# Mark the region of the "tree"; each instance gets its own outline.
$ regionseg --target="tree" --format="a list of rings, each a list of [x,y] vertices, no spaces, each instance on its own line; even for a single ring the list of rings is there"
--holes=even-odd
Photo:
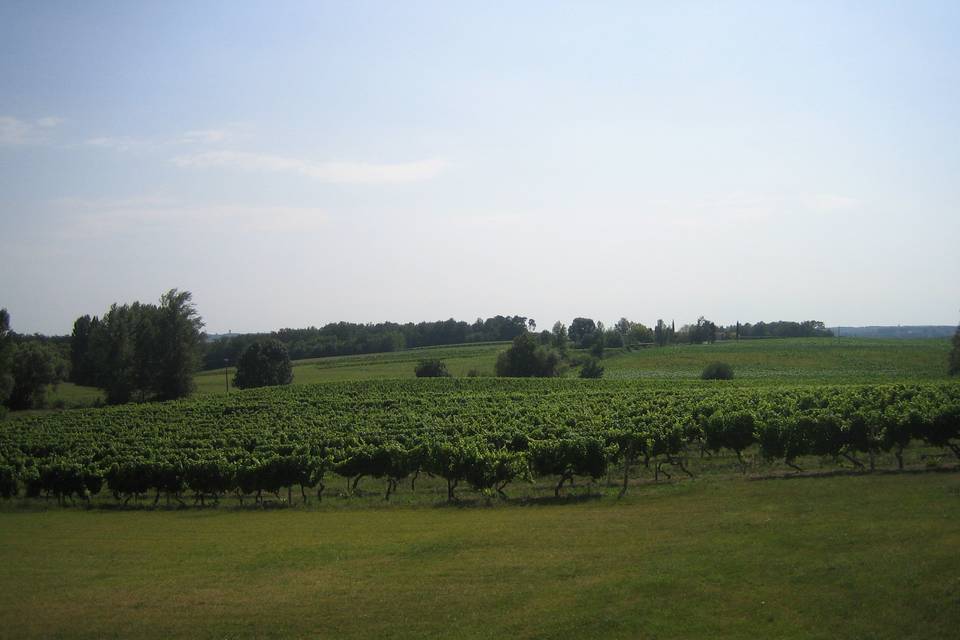
[[[95,382],[105,393],[107,403],[114,404],[129,402],[140,389],[141,399],[145,394],[137,375],[137,363],[135,359],[135,316],[144,312],[139,305],[120,305],[113,304],[98,324],[97,328],[90,336],[90,355],[93,365]]]
[[[579,348],[584,348],[589,346],[593,343],[595,335],[598,331],[597,325],[592,319],[580,317],[576,317],[572,322],[569,328],[569,337],[575,344]]]
[[[495,366],[496,375],[504,377],[551,377],[559,375],[560,371],[561,358],[557,352],[540,345],[530,333],[525,333],[515,337],[510,348],[499,354]]]
[[[285,346],[279,341],[275,339],[258,340],[249,345],[242,354],[237,364],[237,370],[234,380],[234,386],[242,389],[267,386],[286,385],[292,383],[293,373],[288,352]]]
[[[552,332],[552,346],[562,355],[566,353],[568,344],[568,334],[566,326],[558,321],[553,325]]]
[[[5,308],[0,309],[0,405],[5,404],[12,390],[14,381],[12,371],[12,337],[10,329],[10,318],[9,314]]]
[[[641,323],[632,323],[627,337],[627,344],[632,345],[641,344],[654,342],[654,332],[652,330]]]
[[[700,315],[695,326],[689,328],[689,341],[693,344],[707,342],[712,343],[716,341],[717,328],[715,324],[704,317]]]
[[[64,379],[67,366],[55,348],[39,342],[31,341],[18,344],[13,348],[12,363],[13,386],[6,404],[11,410],[19,410],[42,407],[45,403],[45,393],[48,385],[55,385]]]
[[[70,342],[71,380],[77,385],[96,386],[94,362],[92,362],[90,344],[92,336],[99,324],[98,318],[85,315],[80,317],[75,321]]]
[[[194,390],[194,372],[198,369],[203,322],[191,301],[192,295],[189,291],[180,292],[176,289],[172,289],[161,297],[157,315],[157,343],[162,349],[158,355],[158,370],[156,384],[156,396],[161,400],[185,397]]]
[[[657,345],[661,347],[666,345],[668,341],[668,330],[663,320],[658,318],[654,331],[654,338]]]
[[[193,375],[198,367],[201,348],[203,323],[191,301],[190,292],[173,289],[161,296],[159,305],[135,303],[121,305],[113,304],[102,318],[83,316],[75,321],[70,361],[79,369],[73,377],[77,383],[94,384],[104,390],[108,404],[115,404],[136,400],[143,401],[151,399],[168,400],[187,396],[193,389]]]
[[[960,327],[959,325],[952,339],[952,349],[949,358],[949,364],[948,371],[950,375],[956,375],[960,374]]]
[[[426,359],[420,361],[415,368],[415,373],[416,377],[452,377],[447,369],[446,365],[442,360],[436,359]]]

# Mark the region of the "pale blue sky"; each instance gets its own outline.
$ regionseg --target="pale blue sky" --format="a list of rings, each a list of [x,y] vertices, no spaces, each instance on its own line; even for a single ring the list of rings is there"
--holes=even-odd
[[[718,322],[817,318],[831,324],[955,324],[960,311],[960,2],[531,3],[375,2],[370,3],[8,2],[0,6],[0,300],[19,332],[67,333],[77,315],[102,313],[111,302],[154,301],[171,286],[191,291],[210,332],[261,330],[338,321],[412,321],[511,314],[533,316],[542,327],[585,314],[609,323],[622,316],[652,324],[659,317],[685,324],[702,314]]]

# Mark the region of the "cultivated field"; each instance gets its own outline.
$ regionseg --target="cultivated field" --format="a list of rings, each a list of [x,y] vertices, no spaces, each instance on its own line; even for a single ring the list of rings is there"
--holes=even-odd
[[[822,383],[914,381],[946,379],[945,365],[950,341],[935,339],[897,340],[842,338],[838,339],[769,339],[719,343],[712,345],[685,345],[624,351],[611,348],[604,361],[606,379],[685,380],[697,380],[705,364],[720,359],[730,363],[736,371],[735,384]],[[421,358],[443,359],[453,376],[462,377],[472,371],[482,375],[492,375],[497,354],[508,347],[510,343],[484,343],[425,348],[378,354],[309,359],[294,362],[294,384],[401,378],[414,378],[414,366]],[[64,383],[49,394],[51,402],[62,401],[66,407],[88,406],[102,396],[98,389]],[[223,369],[202,372],[196,375],[197,394],[222,394],[231,385],[235,369],[229,368],[226,380]],[[576,369],[568,373],[575,377]]]
[[[960,385],[944,376],[945,341],[763,340],[610,353],[605,380],[412,379],[413,365],[424,356],[444,358],[456,375],[491,366],[502,345],[478,345],[300,362],[292,388],[222,392],[223,371],[199,375],[209,392],[184,402],[22,415],[0,423],[0,488],[12,476],[20,495],[0,503],[0,585],[8,595],[0,612],[0,636],[291,637],[898,637],[949,638],[960,623],[960,469]],[[730,362],[738,375],[733,382],[700,382],[699,370],[712,359]]]

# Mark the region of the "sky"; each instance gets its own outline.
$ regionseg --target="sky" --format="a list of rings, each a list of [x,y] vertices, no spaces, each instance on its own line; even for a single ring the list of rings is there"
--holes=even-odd
[[[960,311],[960,2],[866,2],[54,2],[0,2],[0,300],[18,333],[69,334],[75,317],[102,314],[111,303],[154,302],[171,287],[190,291],[209,333],[263,331],[336,322],[416,321],[516,314],[535,318],[541,328],[582,315],[610,323],[622,317],[652,325],[659,317],[685,325],[702,316],[719,323],[817,319],[833,325],[957,324]]]

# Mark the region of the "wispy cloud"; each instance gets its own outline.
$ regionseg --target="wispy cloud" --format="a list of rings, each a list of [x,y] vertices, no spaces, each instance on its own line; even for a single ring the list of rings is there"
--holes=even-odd
[[[193,130],[169,137],[102,136],[90,138],[85,141],[86,145],[122,152],[134,151],[157,152],[170,150],[178,146],[195,145],[208,145],[221,143],[229,141],[237,137],[237,127],[229,126],[224,128]]]
[[[100,236],[129,232],[180,229],[196,232],[217,232],[232,231],[246,233],[299,233],[315,231],[326,225],[329,217],[319,208],[262,205],[258,206],[218,203],[206,205],[190,203],[160,195],[148,195],[138,197],[114,199],[63,198],[52,201],[51,205],[67,214],[73,223],[69,232]]]
[[[128,151],[138,149],[144,149],[156,146],[156,143],[146,139],[125,136],[117,137],[104,136],[100,137],[91,138],[85,141],[86,145],[118,151]]]
[[[51,130],[63,122],[62,118],[49,116],[33,120],[24,120],[9,116],[0,116],[0,145],[20,145],[41,144],[48,141]]]
[[[204,130],[197,130],[185,132],[180,138],[180,141],[186,143],[217,143],[226,141],[234,136],[234,132],[229,129],[206,129]]]
[[[172,161],[179,167],[199,169],[221,168],[252,172],[283,173],[300,175],[328,183],[405,183],[429,180],[440,174],[449,164],[443,159],[432,159],[401,163],[315,162],[290,157],[257,153],[232,151],[210,151],[176,157]]]

